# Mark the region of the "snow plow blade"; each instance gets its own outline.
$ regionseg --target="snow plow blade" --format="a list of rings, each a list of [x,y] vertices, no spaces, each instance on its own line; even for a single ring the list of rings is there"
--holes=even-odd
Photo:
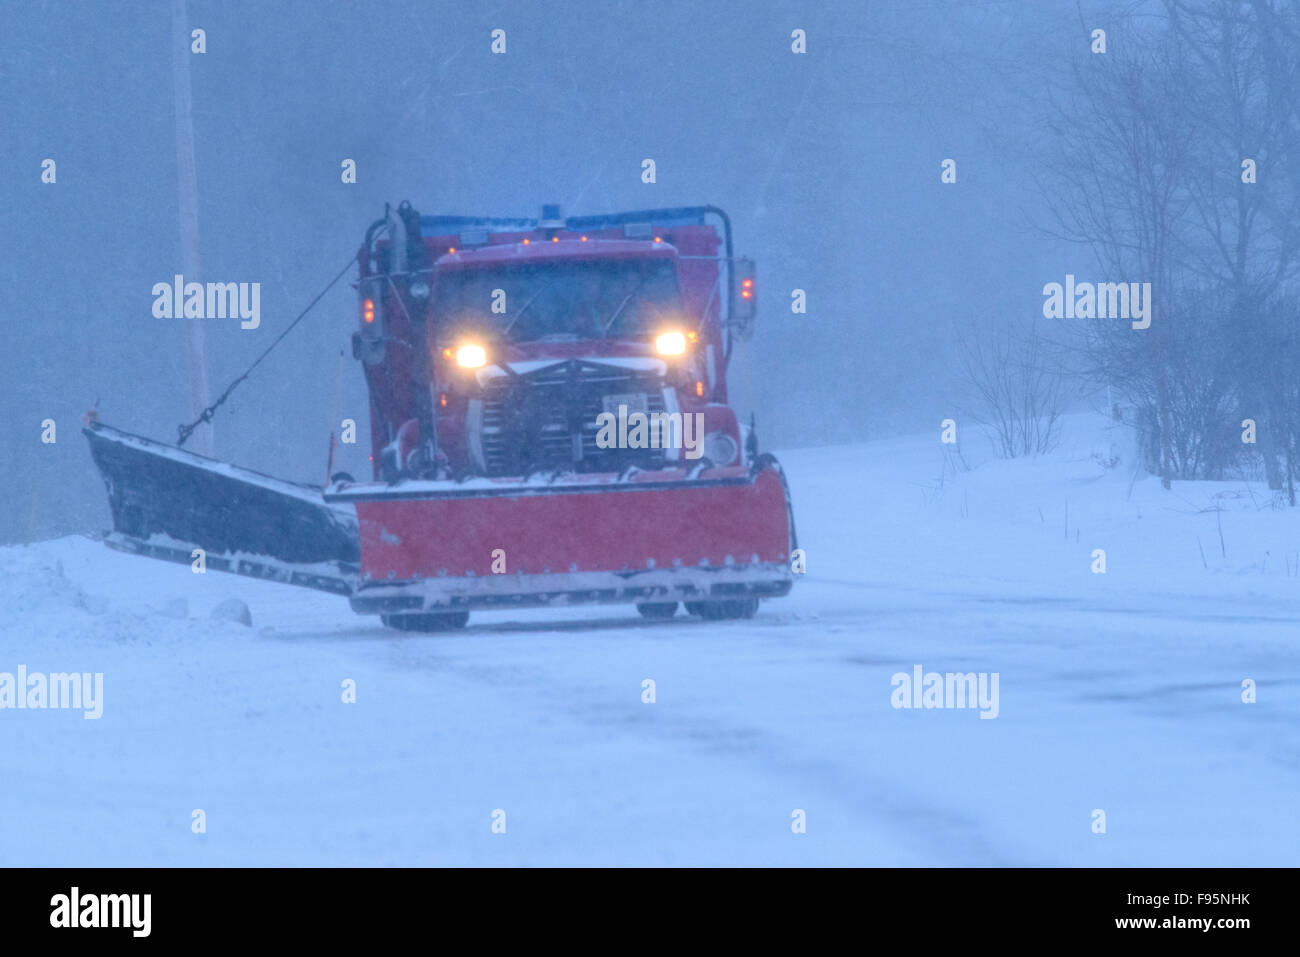
[[[83,430],[108,491],[114,530],[103,539],[110,548],[190,565],[195,560],[194,549],[202,548],[206,568],[350,596],[356,584],[359,543],[355,514],[351,508],[327,505],[319,488],[280,480],[93,422]]]
[[[497,608],[606,603],[731,602],[783,596],[792,586],[791,554],[797,546],[787,483],[774,457],[761,455],[751,467],[672,469],[505,479],[336,484],[323,491],[217,461],[94,422],[84,430],[108,491],[114,527],[104,542],[118,550],[190,565],[201,547],[207,568],[347,595],[355,612],[396,617]]]
[[[787,485],[776,459],[764,455],[749,467],[634,472],[630,475],[580,474],[524,479],[475,479],[463,482],[427,481],[335,486],[325,492],[326,501],[355,506],[360,526],[360,583],[350,598],[353,609],[362,614],[404,615],[518,607],[599,603],[750,600],[785,595],[792,585],[791,552],[797,547]]]

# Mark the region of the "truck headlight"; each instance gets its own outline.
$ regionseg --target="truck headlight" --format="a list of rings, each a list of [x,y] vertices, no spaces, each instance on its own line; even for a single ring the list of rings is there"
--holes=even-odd
[[[485,365],[487,360],[485,348],[475,344],[467,344],[459,347],[455,353],[456,364],[463,368],[479,368]]]
[[[658,354],[667,356],[683,354],[686,350],[686,336],[682,333],[677,331],[660,334],[655,340],[655,347]]]

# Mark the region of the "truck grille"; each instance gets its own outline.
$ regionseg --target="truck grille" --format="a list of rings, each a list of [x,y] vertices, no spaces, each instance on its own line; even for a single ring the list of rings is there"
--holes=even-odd
[[[663,449],[600,449],[596,444],[597,418],[604,410],[605,395],[645,394],[648,414],[666,411],[660,377],[639,374],[623,369],[580,360],[572,360],[528,374],[498,377],[485,387],[482,399],[481,447],[487,475],[519,475],[534,471],[566,469],[581,472],[619,471],[632,464],[648,469],[662,467],[665,461]]]

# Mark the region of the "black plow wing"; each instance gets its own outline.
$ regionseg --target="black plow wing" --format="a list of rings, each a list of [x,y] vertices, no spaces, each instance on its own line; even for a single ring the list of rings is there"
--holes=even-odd
[[[221,462],[94,422],[83,430],[107,488],[114,529],[104,540],[111,547],[137,554],[190,564],[194,548],[202,548],[207,568],[349,595],[354,590],[359,562],[359,536],[354,508],[327,504],[319,488],[283,480]]]

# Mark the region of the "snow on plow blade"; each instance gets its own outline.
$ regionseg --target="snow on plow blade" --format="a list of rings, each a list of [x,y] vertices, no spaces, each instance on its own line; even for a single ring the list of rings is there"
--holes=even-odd
[[[796,544],[787,488],[776,459],[763,455],[754,466],[706,469],[692,475],[681,469],[635,472],[629,476],[572,474],[550,479],[477,479],[459,483],[419,481],[335,487],[326,493],[326,501],[355,505],[361,532],[361,582],[349,600],[358,613],[397,614],[565,604],[743,599],[784,596],[792,585],[790,554]]]
[[[358,535],[354,510],[325,503],[319,488],[280,480],[93,422],[83,430],[107,488],[114,530],[105,536],[105,543],[118,550],[189,564],[195,548],[203,549],[206,568],[323,590],[344,595],[350,594],[357,581]]]
[[[629,475],[583,474],[517,479],[340,484],[323,491],[224,463],[96,423],[83,430],[107,487],[114,528],[104,539],[111,548],[155,558],[191,564],[195,548],[203,548],[206,568],[348,595],[355,612],[383,615],[568,604],[749,599],[786,595],[792,585],[790,553],[796,546],[788,489],[776,459],[762,455],[753,467],[633,472]]]

